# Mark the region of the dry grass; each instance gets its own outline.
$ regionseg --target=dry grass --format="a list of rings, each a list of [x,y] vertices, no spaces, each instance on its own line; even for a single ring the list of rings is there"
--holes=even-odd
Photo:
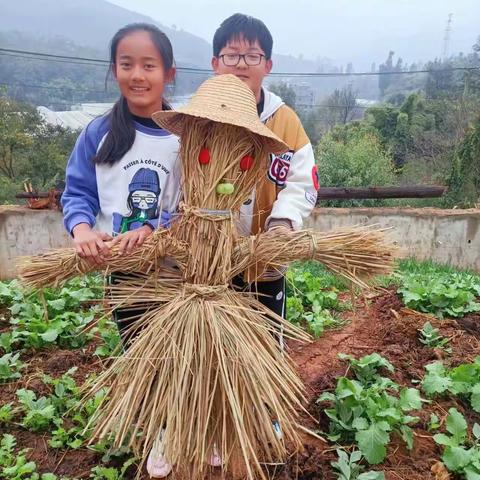
[[[108,257],[103,265],[91,263],[78,256],[73,248],[56,249],[40,255],[24,257],[19,258],[17,263],[20,279],[25,286],[35,288],[58,285],[72,277],[96,271],[103,271],[106,275],[110,272],[120,271],[124,273],[137,272],[150,273],[159,269],[161,265],[161,261],[166,255],[167,250],[170,257],[181,267],[185,266],[188,248],[169,234],[169,230],[159,229],[154,232],[135,253],[129,256],[119,255],[117,245],[112,248]]]
[[[399,248],[389,241],[385,229],[381,229],[370,226],[357,226],[324,233],[306,230],[300,231],[289,231],[285,229],[275,229],[250,238],[246,238],[239,242],[235,250],[232,265],[234,275],[251,267],[257,267],[256,277],[248,280],[252,282],[261,276],[264,271],[260,266],[281,267],[295,260],[315,260],[321,263],[334,272],[344,277],[362,287],[367,288],[364,279],[377,275],[389,274],[393,269],[393,263],[400,253]]]

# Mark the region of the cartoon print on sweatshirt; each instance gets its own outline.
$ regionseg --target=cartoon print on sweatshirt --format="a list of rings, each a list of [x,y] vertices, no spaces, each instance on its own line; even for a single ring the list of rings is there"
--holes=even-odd
[[[136,229],[140,227],[149,221],[158,219],[158,203],[159,195],[161,191],[158,173],[154,170],[147,168],[140,168],[134,175],[128,187],[129,191],[127,201],[127,205],[130,211],[128,215],[124,216],[119,213],[113,213],[113,231],[114,235],[127,232]]]

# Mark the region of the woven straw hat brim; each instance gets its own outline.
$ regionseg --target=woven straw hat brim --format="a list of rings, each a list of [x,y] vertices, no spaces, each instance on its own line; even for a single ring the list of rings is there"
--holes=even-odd
[[[253,93],[245,83],[233,75],[227,74],[214,76],[203,82],[187,104],[175,111],[162,111],[154,113],[152,118],[161,127],[177,135],[181,136],[183,128],[183,122],[186,116],[205,119],[221,123],[233,125],[244,128],[257,135],[261,136],[271,153],[282,153],[288,150],[288,146],[259,120],[256,103]]]
[[[183,131],[184,118],[188,116],[210,120],[216,122],[228,124],[244,128],[262,137],[271,153],[279,154],[289,150],[288,145],[281,140],[267,127],[259,120],[254,123],[250,121],[245,121],[245,119],[231,115],[226,115],[221,112],[207,111],[196,111],[188,106],[174,111],[162,111],[154,113],[152,118],[159,126],[176,135],[181,136]]]

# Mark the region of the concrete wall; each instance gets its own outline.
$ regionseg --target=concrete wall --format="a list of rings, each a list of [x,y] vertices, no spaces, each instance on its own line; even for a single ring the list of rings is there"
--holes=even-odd
[[[58,248],[70,245],[71,241],[65,231],[62,222],[62,215],[59,211],[39,210],[31,210],[25,207],[0,205],[0,279],[7,279],[15,276],[15,258],[19,256],[37,254],[52,248]]]
[[[390,236],[399,245],[405,249],[407,255],[421,259],[430,259],[442,264],[447,264],[458,267],[480,271],[480,209],[460,210],[442,210],[430,208],[413,209],[385,208],[321,208],[314,211],[308,222],[307,226],[321,231],[326,231],[341,227],[362,224],[377,224],[383,227],[393,227]]]
[[[480,271],[480,210],[447,210],[427,209],[367,208],[344,209],[340,208],[321,208],[314,211],[306,226],[319,230],[326,231],[341,227],[362,224],[377,224],[383,227],[393,227],[391,234],[393,240],[405,249],[408,255],[421,259],[431,259],[437,262]],[[36,254],[47,250],[71,245],[71,240],[65,232],[62,223],[61,212],[50,211],[30,210],[25,207],[13,206],[0,206],[0,279],[15,277],[15,257]]]

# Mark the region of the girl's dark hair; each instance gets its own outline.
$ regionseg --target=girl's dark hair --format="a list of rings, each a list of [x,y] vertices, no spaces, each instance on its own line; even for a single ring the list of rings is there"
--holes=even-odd
[[[216,31],[213,38],[213,55],[217,57],[222,49],[232,40],[236,40],[243,38],[250,44],[257,41],[265,54],[265,58],[268,60],[272,57],[273,39],[271,33],[262,21],[251,16],[239,13],[236,13],[223,21],[220,26]]]
[[[109,130],[101,147],[93,159],[94,163],[99,164],[108,164],[112,165],[119,161],[131,148],[135,140],[135,129],[132,117],[126,100],[124,96],[120,94],[120,97],[114,105],[112,109],[108,114]],[[133,23],[121,28],[113,37],[110,43],[110,61],[109,70],[107,73],[107,79],[115,66],[117,50],[119,42],[130,33],[140,31],[144,31],[148,32],[161,57],[164,70],[168,72],[174,65],[174,59],[172,46],[170,41],[163,31],[154,25],[146,23]],[[162,99],[163,109],[170,109],[169,103]]]

